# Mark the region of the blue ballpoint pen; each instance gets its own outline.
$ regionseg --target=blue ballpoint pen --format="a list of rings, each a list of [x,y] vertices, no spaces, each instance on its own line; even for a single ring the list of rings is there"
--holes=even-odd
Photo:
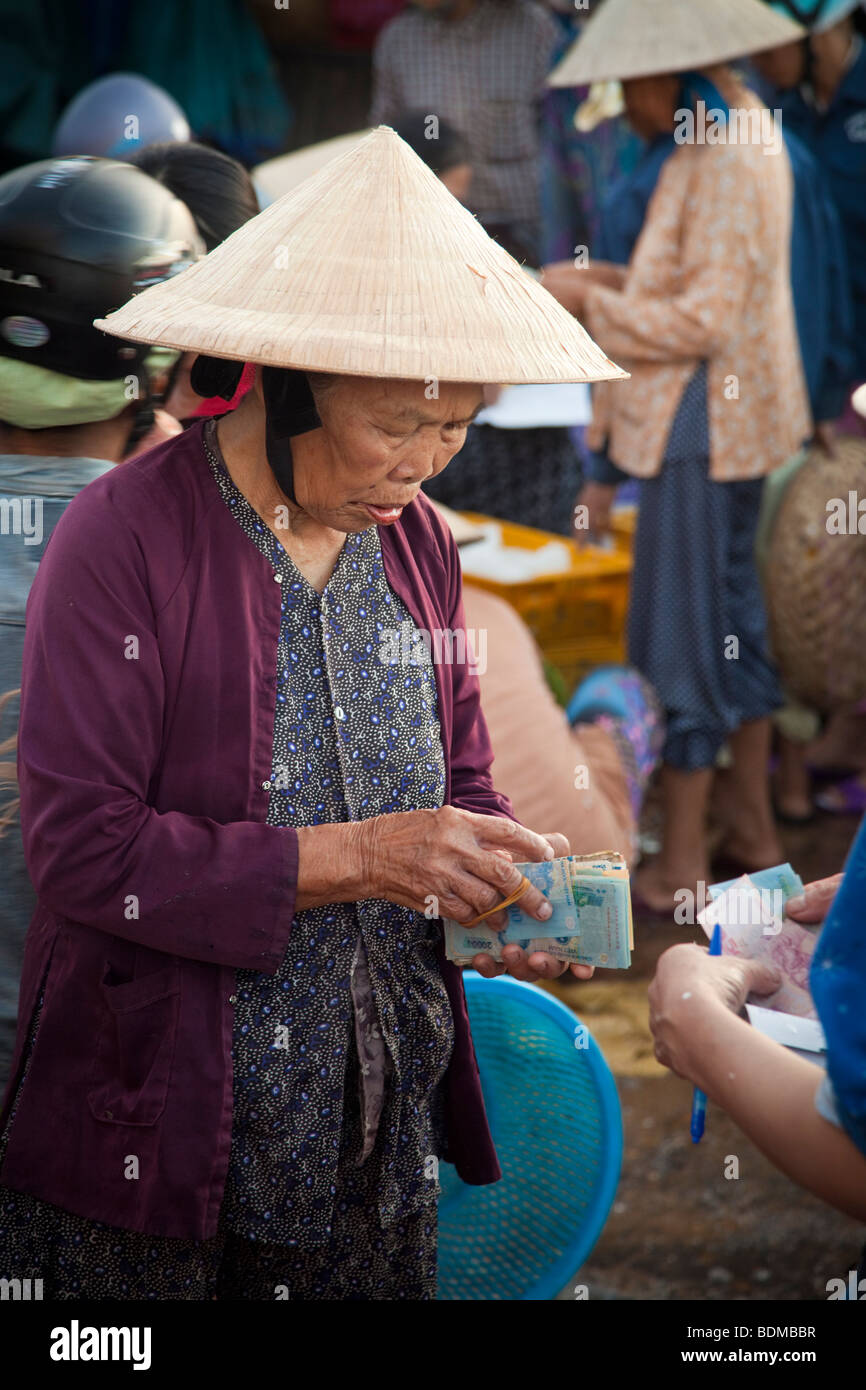
[[[705,1094],[695,1086],[693,1096],[690,1131],[693,1143],[698,1143],[704,1134],[707,1098]],[[714,927],[708,953],[712,956],[720,956],[722,952],[721,947],[721,926],[717,923]]]

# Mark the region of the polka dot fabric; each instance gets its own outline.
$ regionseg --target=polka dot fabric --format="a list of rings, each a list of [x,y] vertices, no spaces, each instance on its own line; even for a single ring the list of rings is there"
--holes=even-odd
[[[0,1186],[0,1278],[41,1279],[43,1301],[86,1299],[220,1301],[333,1301],[372,1300],[421,1301],[435,1299],[437,1278],[437,1214],[435,1204],[382,1228],[376,1205],[376,1173],[370,1165],[357,1166],[356,1155],[361,1137],[361,1118],[358,1100],[349,1092],[345,1109],[338,1170],[339,1195],[331,1239],[323,1249],[306,1253],[239,1237],[227,1230],[221,1218],[216,1237],[201,1243],[149,1236],[86,1219],[30,1196]]]
[[[360,1096],[364,1132],[356,1159],[370,1165],[377,1175],[370,1191],[385,1224],[433,1204],[439,1192],[428,1161],[441,1147],[437,1090],[453,1049],[453,1019],[435,953],[438,923],[388,901],[313,907],[297,914],[283,964],[274,976],[238,970],[234,1034],[234,1123],[224,1214],[227,1226],[246,1238],[311,1250],[330,1239],[338,1188],[336,1178],[345,1095],[350,1088]],[[317,593],[294,565],[281,544],[235,486],[218,452],[215,425],[205,429],[205,446],[220,492],[245,534],[271,562],[283,594],[277,661],[276,706],[268,824],[312,826],[443,804],[445,781],[434,670],[408,611],[387,584],[376,528],[348,536],[323,594]],[[349,1052],[357,1062],[347,1071]]]
[[[753,551],[764,479],[717,481],[710,477],[707,412],[707,368],[703,363],[688,383],[672,426],[661,474],[641,481],[628,628],[629,660],[653,686],[665,713],[666,733],[663,754],[666,763],[687,771],[711,767],[727,736],[745,722],[765,717],[781,704],[781,690],[767,647],[765,607]]]

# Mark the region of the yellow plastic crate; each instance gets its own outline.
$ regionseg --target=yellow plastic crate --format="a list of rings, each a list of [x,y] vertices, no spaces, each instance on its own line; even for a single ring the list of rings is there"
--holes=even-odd
[[[632,558],[626,549],[603,550],[592,546],[580,547],[565,537],[474,513],[460,513],[469,521],[483,524],[494,520],[501,528],[503,544],[523,549],[536,550],[552,541],[564,542],[571,554],[570,570],[511,584],[466,574],[466,582],[495,593],[511,603],[530,628],[548,660],[560,669],[569,688],[596,665],[624,661],[625,628]]]
[[[633,555],[634,540],[637,521],[637,507],[634,503],[614,508],[611,514],[611,531],[616,547]]]

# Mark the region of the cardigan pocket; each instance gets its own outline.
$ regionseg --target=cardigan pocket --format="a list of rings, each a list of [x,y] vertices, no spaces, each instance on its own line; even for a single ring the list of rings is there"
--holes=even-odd
[[[94,1117],[102,1122],[144,1126],[155,1124],[165,1107],[177,1039],[180,992],[180,970],[176,961],[157,971],[126,982],[117,982],[111,961],[106,960],[100,990],[105,1009],[90,1077],[89,1106]]]

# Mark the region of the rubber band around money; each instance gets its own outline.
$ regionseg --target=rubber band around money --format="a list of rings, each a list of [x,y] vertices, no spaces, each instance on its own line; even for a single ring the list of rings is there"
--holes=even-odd
[[[513,893],[498,904],[477,916],[468,923],[462,924],[465,928],[472,927],[488,917],[511,905],[521,898],[532,885],[530,881],[526,876],[522,876],[520,885]]]

